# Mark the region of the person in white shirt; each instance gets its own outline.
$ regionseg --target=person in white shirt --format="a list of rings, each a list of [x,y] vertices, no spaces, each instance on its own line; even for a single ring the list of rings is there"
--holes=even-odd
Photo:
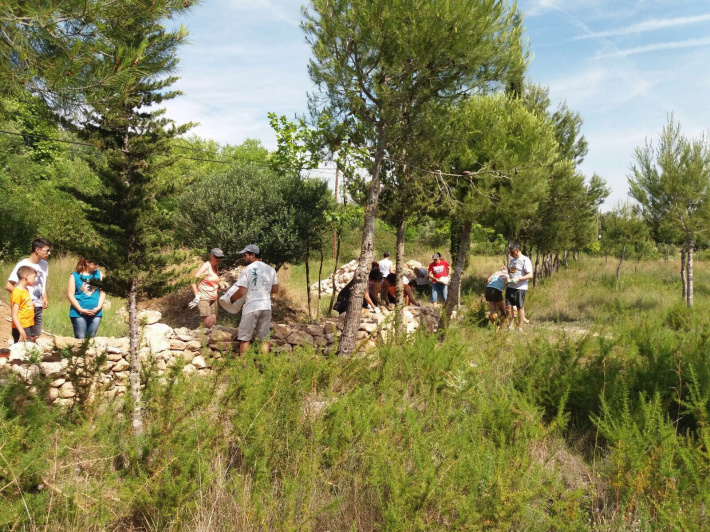
[[[242,314],[237,337],[240,343],[240,354],[245,354],[249,349],[250,343],[254,337],[262,342],[261,349],[262,355],[270,352],[270,344],[268,340],[270,333],[271,311],[271,296],[278,293],[278,281],[275,269],[261,261],[260,249],[256,245],[250,244],[240,251],[247,266],[241,272],[236,283],[238,289],[229,299],[234,302],[246,296],[242,309]]]
[[[383,255],[383,259],[378,262],[380,271],[385,279],[390,273],[396,273],[392,271],[392,266],[393,264],[390,258],[390,252],[386,251]]]
[[[519,245],[514,244],[509,248],[510,258],[508,268],[509,280],[506,292],[506,305],[507,315],[511,317],[509,328],[512,328],[513,320],[513,307],[517,307],[518,311],[518,331],[522,333],[522,328],[525,318],[524,302],[528,287],[528,280],[533,278],[533,270],[531,260],[521,253]]]
[[[48,284],[48,264],[47,260],[51,252],[51,242],[43,238],[37,238],[32,243],[31,253],[29,257],[18,262],[8,278],[5,289],[11,294],[14,289],[16,284],[19,280],[17,273],[19,268],[23,266],[28,266],[34,269],[37,273],[34,284],[30,290],[30,296],[34,305],[34,324],[31,328],[32,337],[36,339],[40,336],[42,331],[43,311],[48,305],[47,288]]]

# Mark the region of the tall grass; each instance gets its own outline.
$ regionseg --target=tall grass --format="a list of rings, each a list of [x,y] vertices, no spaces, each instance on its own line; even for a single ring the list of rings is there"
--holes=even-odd
[[[47,407],[8,381],[0,393],[0,529],[101,530],[514,530],[702,530],[710,528],[708,474],[710,470],[710,320],[701,297],[694,312],[681,307],[666,263],[650,263],[622,275],[622,285],[611,283],[601,260],[571,266],[530,292],[532,326],[523,334],[498,332],[468,319],[441,336],[417,335],[401,345],[386,345],[370,355],[347,358],[324,357],[309,350],[264,357],[225,358],[212,376],[187,380],[178,367],[162,381],[146,374],[144,395],[148,430],[139,447],[130,434],[130,405],[91,402],[68,412]],[[467,306],[477,308],[482,280],[501,259],[473,260]],[[585,312],[580,326],[572,332],[546,304],[569,297],[567,313]]]

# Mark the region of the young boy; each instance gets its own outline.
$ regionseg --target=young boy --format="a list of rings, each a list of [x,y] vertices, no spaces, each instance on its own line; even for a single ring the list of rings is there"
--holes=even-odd
[[[32,335],[31,329],[34,324],[34,305],[27,287],[33,287],[37,274],[35,269],[29,266],[21,266],[17,272],[18,280],[11,294],[12,337],[15,343],[20,341],[24,342],[29,341],[34,342],[37,337]]]

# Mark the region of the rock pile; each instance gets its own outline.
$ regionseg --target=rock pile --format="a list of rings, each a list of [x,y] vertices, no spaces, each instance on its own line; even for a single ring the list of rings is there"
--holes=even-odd
[[[353,260],[342,266],[336,271],[334,281],[332,275],[320,281],[321,295],[332,295],[334,285],[336,293],[338,292],[351,281],[357,269],[358,264],[358,260]],[[422,264],[415,260],[409,260],[405,265],[403,275],[409,279],[413,279],[416,277],[415,272],[415,268],[421,268]],[[318,293],[318,281],[310,286],[310,292]]]
[[[80,354],[81,340],[59,336],[51,338],[41,337],[36,344],[22,343],[11,345],[8,358],[0,357],[0,386],[11,372],[16,374],[30,386],[34,385],[35,378],[40,377],[49,381],[47,400],[55,405],[71,405],[82,392],[91,397],[100,392],[112,397],[125,394],[128,390],[130,362],[128,338],[96,337],[90,341],[85,352]],[[160,378],[170,367],[179,366],[185,374],[205,375],[210,373],[215,361],[238,352],[237,328],[218,325],[210,329],[173,328],[160,322],[161,314],[156,311],[144,311],[139,315],[143,325],[138,356],[144,368],[150,366]],[[288,352],[299,346],[308,346],[327,355],[334,352],[343,323],[339,318],[328,318],[317,324],[272,324],[272,353]],[[356,336],[358,350],[368,351],[379,342],[386,341],[394,325],[394,313],[384,309],[376,314],[364,309],[360,326]],[[423,326],[430,333],[437,329],[438,317],[436,309],[420,307],[406,307],[405,312],[406,331],[410,333]]]

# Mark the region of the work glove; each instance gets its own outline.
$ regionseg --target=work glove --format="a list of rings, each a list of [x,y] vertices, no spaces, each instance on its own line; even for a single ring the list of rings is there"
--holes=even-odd
[[[198,304],[200,299],[199,295],[196,295],[194,298],[188,305],[189,308],[192,309],[196,308]]]

